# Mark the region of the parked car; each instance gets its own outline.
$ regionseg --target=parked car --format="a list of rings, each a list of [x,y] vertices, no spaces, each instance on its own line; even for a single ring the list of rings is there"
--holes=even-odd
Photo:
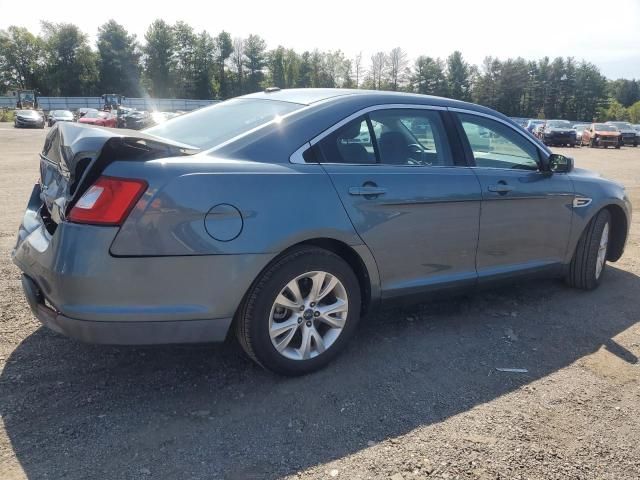
[[[580,123],[578,124],[574,124],[572,128],[576,133],[576,145],[581,147],[582,143],[582,134],[584,130],[589,128],[591,124],[584,123]]]
[[[531,120],[528,120],[525,126],[525,129],[534,135],[534,131],[536,127],[545,123],[545,120],[533,119],[529,119]]]
[[[542,138],[542,133],[544,129],[546,122],[546,121],[541,122],[543,123],[539,123],[535,125],[532,132],[534,136],[540,139]]]
[[[576,144],[576,133],[569,121],[563,120],[548,120],[541,129],[540,134],[540,138],[545,145],[563,146],[567,145],[573,148]]]
[[[608,125],[612,125],[617,128],[621,135],[620,138],[621,144],[631,146],[637,147],[640,142],[638,137],[637,132],[631,124],[627,122],[613,121],[609,121],[605,123]]]
[[[594,123],[589,126],[589,128],[584,130],[582,135],[581,142],[582,145],[587,145],[592,148],[613,146],[617,149],[621,147],[620,133],[616,127],[612,125],[601,123]]]
[[[41,111],[28,109],[29,110],[17,110],[14,117],[14,128],[45,128],[45,119],[43,114]]]
[[[131,109],[123,113],[118,117],[118,125],[122,128],[137,130],[144,129],[154,124],[148,112]]]
[[[74,116],[72,112],[68,110],[53,110],[49,112],[48,119],[48,124],[51,128],[56,122],[66,121],[71,122],[75,121]]]
[[[12,256],[21,271],[24,293],[36,316],[53,330],[85,341],[116,344],[148,344],[222,341],[232,329],[249,356],[265,367],[282,374],[303,374],[324,366],[342,350],[353,335],[361,315],[386,300],[421,297],[430,292],[487,285],[497,281],[543,275],[564,277],[570,286],[588,290],[599,286],[607,263],[621,258],[630,224],[631,206],[623,186],[574,167],[572,159],[552,152],[502,114],[478,105],[441,98],[410,94],[339,89],[293,89],[252,94],[204,108],[140,132],[89,128],[79,123],[63,123],[50,131],[42,151],[39,182],[33,189]],[[430,146],[424,145],[408,126],[429,123]],[[491,141],[472,143],[469,134]]]
[[[86,113],[78,120],[78,123],[99,126],[116,128],[117,124],[117,118],[109,112],[97,111],[90,111]]]
[[[79,108],[76,113],[77,115],[77,119],[78,119],[90,112],[97,112],[98,110],[94,108],[88,108],[82,107],[84,108]]]

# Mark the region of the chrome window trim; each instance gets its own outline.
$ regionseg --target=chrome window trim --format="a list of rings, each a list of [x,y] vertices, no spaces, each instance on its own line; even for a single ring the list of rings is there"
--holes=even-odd
[[[292,154],[289,159],[290,163],[319,164],[322,162],[305,162],[302,156],[306,148],[310,148],[335,131],[351,121],[361,116],[374,111],[396,109],[423,110],[446,111],[447,107],[429,105],[415,104],[380,104],[364,108],[346,117],[317,135],[308,142],[303,145]],[[363,166],[380,165],[377,163],[366,164],[358,163],[329,163],[325,162],[322,164],[343,165],[359,165]],[[412,164],[406,166],[414,167]],[[415,165],[418,167],[423,165]]]

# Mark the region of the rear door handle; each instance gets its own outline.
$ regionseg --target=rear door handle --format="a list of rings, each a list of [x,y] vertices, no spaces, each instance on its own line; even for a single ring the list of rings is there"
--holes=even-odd
[[[348,191],[350,195],[373,196],[383,195],[387,192],[386,188],[374,186],[361,186],[359,187],[350,187]]]
[[[500,183],[496,185],[492,185],[488,186],[488,191],[498,193],[502,195],[506,194],[514,190],[514,187],[511,186],[506,184]]]

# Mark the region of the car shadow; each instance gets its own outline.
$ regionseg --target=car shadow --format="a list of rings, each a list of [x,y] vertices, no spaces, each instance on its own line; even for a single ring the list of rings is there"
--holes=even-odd
[[[15,455],[28,478],[186,478],[273,479],[349,455],[377,442],[402,435],[418,427],[433,424],[497,398],[548,375],[603,347],[629,364],[639,360],[613,338],[633,325],[637,316],[640,279],[631,273],[609,266],[602,287],[590,293],[569,289],[558,281],[536,281],[466,296],[436,300],[411,308],[383,311],[364,319],[350,348],[326,369],[303,378],[282,378],[268,373],[247,360],[233,341],[220,345],[144,347],[114,347],[81,344],[40,328],[12,352],[0,377],[0,412]],[[525,373],[503,372],[497,368],[527,369]]]

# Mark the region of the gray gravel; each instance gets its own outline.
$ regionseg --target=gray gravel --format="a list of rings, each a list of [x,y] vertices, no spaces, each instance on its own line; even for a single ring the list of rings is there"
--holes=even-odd
[[[640,228],[637,214],[625,257],[607,270],[602,288],[590,293],[571,290],[558,281],[536,281],[456,298],[437,298],[422,305],[377,312],[364,321],[348,351],[324,371],[303,378],[287,379],[274,376],[253,365],[233,342],[220,345],[145,347],[112,347],[81,344],[39,327],[21,295],[18,270],[8,260],[17,227],[38,169],[37,154],[46,131],[22,131],[0,123],[0,479],[123,479],[274,479],[278,478],[341,479],[640,479],[640,325]],[[625,183],[636,206],[640,206],[640,149],[596,150],[570,149],[579,166],[591,168]],[[502,372],[497,368],[523,369],[527,372]]]

